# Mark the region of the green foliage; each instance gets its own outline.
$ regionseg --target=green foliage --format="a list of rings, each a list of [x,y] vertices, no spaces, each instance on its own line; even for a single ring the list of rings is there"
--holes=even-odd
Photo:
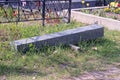
[[[79,11],[86,13],[86,14],[90,14],[91,11],[86,9],[82,9]]]
[[[120,8],[111,9],[109,8],[106,8],[102,9],[83,9],[80,11],[88,14],[91,14],[102,17],[116,19],[114,20],[119,20],[119,16],[118,18],[119,15],[118,15],[120,12]]]
[[[4,11],[0,6],[0,17],[4,17]]]
[[[13,12],[12,8],[8,8],[10,7],[6,8],[8,9],[0,7],[0,17],[9,17],[10,19],[13,18]],[[5,12],[6,12],[6,13],[5,14]]]

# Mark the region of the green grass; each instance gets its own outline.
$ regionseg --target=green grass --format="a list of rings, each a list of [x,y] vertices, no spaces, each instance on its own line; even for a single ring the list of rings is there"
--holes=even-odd
[[[73,22],[69,24],[64,24],[52,26],[41,27],[37,24],[33,26],[32,25],[28,27],[22,27],[25,25],[21,23],[17,26],[14,24],[6,25],[8,24],[2,25],[0,25],[0,31],[3,31],[4,35],[1,32],[0,35],[2,35],[0,38],[0,74],[1,76],[5,75],[7,78],[7,80],[32,80],[35,76],[36,80],[57,80],[61,79],[65,77],[73,76],[77,76],[83,73],[88,71],[99,70],[103,70],[110,65],[111,65],[114,63],[119,63],[120,61],[120,32],[116,31],[110,31],[106,29],[105,30],[105,36],[96,40],[86,41],[79,42],[78,46],[80,47],[80,51],[76,52],[72,50],[68,47],[60,45],[60,46],[51,47],[47,48],[46,47],[37,52],[32,49],[28,52],[26,54],[22,54],[18,52],[16,52],[12,49],[11,49],[9,45],[9,41],[18,39],[30,37],[34,36],[47,34],[55,32],[73,28],[81,26],[85,25],[84,24]]]
[[[70,29],[77,27],[83,26],[85,24],[77,23],[74,21],[69,24],[65,24],[63,23],[59,25],[55,24],[57,25],[48,25],[44,27],[42,26],[38,23],[33,22],[33,23],[30,22],[26,24],[20,23],[18,24],[20,25],[13,24],[15,23],[11,24],[4,24],[2,25],[1,23],[0,27],[0,31],[1,31],[5,34],[3,35],[7,35],[4,37],[10,38],[11,37],[12,40],[18,39],[31,37],[41,35],[47,34],[51,33],[65,30]],[[31,24],[33,25],[28,25]],[[9,36],[7,36],[8,34]]]

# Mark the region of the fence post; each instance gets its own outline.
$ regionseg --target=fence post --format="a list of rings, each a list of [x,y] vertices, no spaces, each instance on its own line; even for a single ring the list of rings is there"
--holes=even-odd
[[[43,0],[42,3],[43,3],[42,7],[43,5],[42,12],[42,26],[45,26],[45,7],[46,3],[45,5],[46,0]]]
[[[67,5],[69,5],[68,12],[68,23],[70,23],[71,15],[71,4],[72,2],[73,1],[69,0],[69,4]]]
[[[17,24],[20,20],[20,0],[18,2],[18,17],[16,22]]]

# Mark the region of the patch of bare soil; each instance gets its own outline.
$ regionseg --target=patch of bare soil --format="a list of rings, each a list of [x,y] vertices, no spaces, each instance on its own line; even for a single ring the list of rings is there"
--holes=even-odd
[[[104,71],[98,71],[88,72],[78,76],[79,77],[72,77],[64,79],[62,80],[120,80],[120,67],[112,67]],[[119,66],[120,66],[120,65],[119,64]]]
[[[5,75],[1,76],[0,75],[0,80],[7,80]]]

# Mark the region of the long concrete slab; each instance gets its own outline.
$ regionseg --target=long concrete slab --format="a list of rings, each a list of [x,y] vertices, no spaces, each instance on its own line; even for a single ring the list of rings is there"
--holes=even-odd
[[[70,44],[76,44],[80,41],[87,40],[97,39],[95,38],[103,37],[104,35],[104,28],[102,26],[95,24],[93,25],[91,25],[77,28],[73,29],[71,29],[59,32],[54,33],[41,36],[37,36],[24,39],[18,40],[16,40],[12,42],[11,43],[12,46],[15,47],[16,50],[19,51],[25,51],[29,49],[29,45],[32,44],[36,47],[34,48],[40,48],[46,45],[53,46],[61,44],[67,44],[65,45]]]

